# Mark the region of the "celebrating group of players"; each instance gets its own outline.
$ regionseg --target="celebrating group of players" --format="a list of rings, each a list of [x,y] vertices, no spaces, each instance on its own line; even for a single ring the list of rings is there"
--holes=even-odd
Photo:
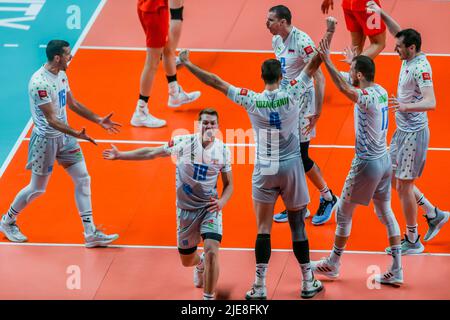
[[[183,1],[151,0],[138,0],[138,15],[147,36],[147,57],[142,76],[138,103],[131,120],[132,126],[161,127],[166,122],[151,115],[148,108],[150,93],[159,60],[163,61],[169,88],[169,106],[174,107],[197,100],[201,92],[185,93],[176,80],[177,65],[182,65],[205,84],[221,92],[247,112],[254,130],[257,152],[252,181],[252,195],[258,229],[255,246],[256,266],[255,281],[246,295],[246,299],[267,299],[266,276],[271,253],[271,230],[273,221],[288,222],[291,230],[293,251],[299,263],[302,276],[301,297],[312,298],[324,288],[314,274],[335,278],[339,275],[340,261],[350,234],[353,214],[358,204],[366,206],[373,200],[377,216],[387,229],[389,246],[386,250],[392,257],[392,263],[384,273],[374,279],[380,283],[398,285],[404,282],[401,255],[421,253],[424,249],[417,231],[417,204],[424,208],[429,229],[424,240],[431,240],[448,220],[450,214],[432,205],[414,185],[424,168],[429,139],[427,112],[436,108],[430,63],[421,51],[421,36],[415,29],[402,29],[379,5],[379,1],[349,0],[343,3],[347,27],[352,34],[353,49],[347,50],[345,61],[349,64],[349,72],[338,72],[330,58],[330,45],[338,22],[332,17],[326,18],[326,32],[317,47],[308,35],[291,24],[292,14],[284,4],[269,8],[266,26],[273,35],[272,45],[276,59],[263,61],[260,72],[266,89],[260,93],[244,88],[237,88],[191,62],[188,51],[183,50],[176,59],[175,50],[180,35],[183,16]],[[230,149],[214,136],[219,124],[219,113],[211,107],[199,112],[199,133],[174,137],[165,145],[154,148],[148,147],[125,152],[113,147],[102,152],[106,160],[144,160],[172,156],[176,159],[177,229],[178,249],[183,266],[194,267],[194,285],[204,288],[204,299],[214,299],[219,273],[218,256],[222,233],[222,209],[229,200],[233,191]],[[0,222],[0,229],[10,241],[22,242],[27,240],[16,224],[17,215],[34,199],[45,192],[56,159],[74,180],[76,204],[84,227],[86,247],[104,246],[117,239],[118,235],[107,235],[97,229],[93,223],[90,189],[90,179],[77,138],[95,142],[84,129],[77,131],[67,124],[66,107],[113,133],[119,132],[120,124],[111,120],[112,113],[101,118],[74,99],[65,72],[71,56],[68,42],[52,39],[46,49],[48,62],[35,73],[29,82],[29,96],[34,126],[30,142],[27,168],[32,170],[31,182],[19,192]],[[322,62],[339,90],[354,103],[355,140],[355,155],[339,200],[328,187],[318,167],[308,155],[309,144],[322,110],[324,91],[324,76],[320,68]],[[319,208],[312,219],[314,225],[326,223],[335,211],[337,224],[334,245],[330,256],[319,261],[310,261],[305,219],[310,214],[306,207],[310,201],[306,176],[321,193]],[[395,49],[402,61],[397,96],[389,98],[386,89],[374,82],[375,66],[373,59],[384,47],[386,26],[396,40]],[[405,237],[401,239],[400,228],[391,207],[391,187],[397,190],[407,224]],[[394,109],[397,127],[388,150],[386,139],[389,109]],[[278,196],[282,197],[286,210],[274,216],[274,208]],[[224,181],[221,196],[216,189],[219,173]],[[322,9],[326,13],[334,1],[323,0]],[[365,35],[370,37],[371,45],[363,52]],[[203,254],[198,253],[197,246],[204,239]],[[368,23],[374,16],[381,18],[380,23]]]

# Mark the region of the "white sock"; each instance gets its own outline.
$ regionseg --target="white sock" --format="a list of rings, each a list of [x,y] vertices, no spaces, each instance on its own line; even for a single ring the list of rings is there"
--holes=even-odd
[[[431,219],[435,218],[436,217],[435,206],[433,206],[425,197],[423,193],[417,201],[417,203],[425,212],[427,217]]]
[[[330,259],[329,259],[331,263],[337,265],[339,262],[344,251],[344,248],[339,248],[335,245],[334,244],[333,249],[330,255]]]
[[[396,270],[401,269],[402,266],[401,261],[401,245],[393,245],[395,246],[391,246],[391,254],[393,261],[391,268],[391,270]]]
[[[416,242],[416,241],[418,237],[417,226],[418,226],[417,224],[414,226],[406,226],[406,234],[409,241],[413,243]]]
[[[300,264],[303,280],[304,281],[310,281],[313,279],[313,275],[311,267],[311,265],[308,261],[308,263],[302,264]]]
[[[6,214],[2,217],[3,222],[7,224],[13,224],[15,221],[16,223],[17,216],[19,213],[18,211],[14,210],[14,209],[11,205],[10,208]]]
[[[321,196],[327,201],[331,201],[333,198],[330,190],[326,184],[325,187],[321,190],[320,191]]]
[[[215,300],[215,294],[213,293],[209,294],[204,292],[203,295],[203,300]]]
[[[256,286],[266,286],[266,275],[268,267],[268,264],[260,263],[261,264],[256,264],[255,283]]]

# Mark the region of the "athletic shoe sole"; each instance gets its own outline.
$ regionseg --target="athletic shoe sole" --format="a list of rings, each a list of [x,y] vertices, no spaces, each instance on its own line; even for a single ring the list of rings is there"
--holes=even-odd
[[[95,241],[87,243],[85,243],[85,247],[88,248],[100,247],[104,247],[108,245],[112,242],[118,239],[119,238],[118,234],[114,239],[99,241]]]
[[[199,93],[197,97],[195,97],[191,100],[181,103],[176,104],[172,103],[169,100],[168,105],[169,107],[174,108],[179,107],[185,104],[191,103],[197,100],[201,96],[201,92],[200,91],[196,91]],[[193,93],[197,93],[195,92],[192,92],[189,94]]]
[[[324,288],[323,284],[322,286],[315,290],[307,291],[302,291],[301,293],[301,297],[304,299],[308,299],[312,298],[319,293],[324,289]]]
[[[130,123],[132,126],[137,127],[143,127],[154,128],[158,128],[166,126],[166,123],[165,123],[161,125],[150,125],[143,123],[137,122],[133,122],[135,121],[131,120]]]
[[[267,300],[267,296],[257,297],[253,297],[246,295],[246,300]]]

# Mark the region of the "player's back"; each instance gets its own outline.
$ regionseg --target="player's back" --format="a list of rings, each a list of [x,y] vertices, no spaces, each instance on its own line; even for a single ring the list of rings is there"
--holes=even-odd
[[[246,109],[253,127],[255,136],[257,160],[272,161],[283,161],[300,156],[298,124],[299,110],[298,106],[286,90],[277,89],[272,91],[266,90],[260,93],[257,93],[247,89],[233,88],[229,92],[229,97]]]
[[[387,153],[387,143],[386,138],[388,126],[388,94],[386,90],[377,83],[371,86],[363,89],[357,89],[358,93],[358,100],[354,107],[355,129],[355,135],[356,139],[355,146],[355,150],[357,155],[360,159],[371,160],[379,158],[383,156]]]

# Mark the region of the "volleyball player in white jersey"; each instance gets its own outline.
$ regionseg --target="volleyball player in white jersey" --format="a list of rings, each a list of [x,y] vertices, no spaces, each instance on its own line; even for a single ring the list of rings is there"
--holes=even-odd
[[[62,40],[51,40],[46,47],[47,63],[34,73],[30,80],[28,91],[30,102],[30,107],[34,126],[29,144],[27,169],[32,170],[31,182],[17,194],[7,213],[3,216],[0,222],[0,229],[10,241],[17,242],[27,241],[27,237],[22,234],[16,223],[17,216],[30,203],[36,198],[44,193],[50,178],[55,160],[61,165],[71,177],[75,186],[75,200],[83,224],[86,247],[104,246],[117,239],[118,234],[106,235],[95,227],[92,214],[90,179],[81,149],[76,138],[86,140],[96,144],[94,140],[86,134],[86,129],[78,131],[68,125],[67,119],[66,104],[73,111],[84,118],[97,124],[111,133],[117,133],[119,124],[111,121],[112,113],[104,117],[98,116],[75,99],[69,86],[67,76],[65,72],[72,57],[69,43]]]
[[[187,51],[182,51],[179,56],[184,66],[200,80],[206,84],[221,92],[236,103],[244,107],[249,116],[255,133],[256,149],[256,160],[252,180],[252,195],[256,216],[258,232],[255,245],[256,267],[255,281],[250,291],[246,295],[246,299],[267,299],[266,277],[271,251],[271,243],[270,236],[274,206],[277,199],[280,194],[288,211],[288,217],[291,233],[294,253],[299,263],[302,274],[302,280],[301,297],[306,298],[312,298],[324,288],[321,282],[315,279],[310,267],[309,250],[309,245],[306,233],[304,220],[309,197],[304,171],[301,162],[298,123],[300,110],[299,101],[312,84],[311,77],[320,65],[321,61],[318,55],[312,59],[296,79],[292,80],[287,87],[279,89],[282,78],[281,64],[278,60],[272,59],[266,60],[262,65],[262,78],[265,84],[265,90],[261,93],[257,93],[248,89],[235,87],[224,81],[216,75],[205,71],[191,62]],[[334,32],[336,22],[335,18],[327,18],[327,37],[330,41]]]
[[[233,190],[230,150],[224,143],[215,137],[215,132],[218,128],[218,113],[213,109],[203,109],[199,115],[199,133],[190,135],[176,136],[166,145],[154,148],[148,147],[126,152],[120,151],[114,146],[103,153],[104,158],[108,160],[148,160],[160,157],[174,156],[176,161],[177,237],[178,248],[182,264],[186,267],[194,267],[194,286],[199,287],[204,287],[204,300],[210,300],[215,298],[215,290],[219,274],[218,256],[220,243],[222,238],[222,209],[230,198]],[[221,198],[219,198],[216,188],[219,175],[221,175],[223,182],[223,190]],[[204,241],[204,252],[200,257],[197,251],[197,246],[200,242],[202,237]]]
[[[319,191],[321,195],[318,209],[312,220],[312,225],[320,225],[326,223],[331,217],[337,205],[337,198],[328,187],[326,182],[323,177],[319,168],[309,156],[309,146],[311,138],[315,133],[315,125],[321,114],[324,94],[325,79],[320,67],[313,75],[309,89],[303,96],[299,102],[300,111],[299,122],[301,154],[303,166],[307,176]],[[272,46],[277,59],[281,62],[283,78],[281,82],[281,87],[287,87],[292,80],[296,78],[315,54],[315,47],[314,43],[308,35],[291,24],[292,15],[289,9],[283,5],[278,5],[269,9],[266,25],[273,36],[272,41]],[[287,210],[281,212],[273,216],[276,222],[287,222]]]
[[[402,254],[416,254],[424,251],[417,228],[417,204],[425,210],[425,217],[429,228],[423,240],[428,241],[435,237],[442,227],[449,220],[449,212],[443,211],[432,205],[415,185],[415,181],[421,174],[424,168],[430,135],[427,115],[427,111],[435,110],[436,102],[432,78],[432,70],[425,54],[421,52],[421,38],[420,33],[413,29],[401,29],[397,22],[375,3],[372,1],[368,3],[368,9],[379,13],[386,24],[390,32],[396,39],[395,50],[399,55],[402,62],[396,98],[389,99],[396,111],[395,115],[397,127],[391,142],[390,149],[395,177],[393,185],[396,189],[399,196],[406,222],[406,233],[402,243]]]
[[[354,58],[351,66],[350,75],[353,86],[349,84],[333,64],[329,55],[329,46],[327,42],[321,40],[320,47],[320,54],[333,81],[341,92],[354,102],[355,136],[355,155],[341,195],[337,211],[337,225],[334,246],[330,256],[312,264],[313,269],[316,273],[323,274],[331,278],[335,278],[339,275],[340,259],[351,232],[352,218],[354,211],[358,205],[368,206],[372,199],[374,204],[376,213],[381,222],[386,226],[393,259],[393,263],[386,273],[376,276],[375,280],[382,283],[391,284],[403,284],[403,275],[401,261],[400,229],[391,208],[391,179],[392,173],[391,160],[387,148],[386,136],[388,127],[388,95],[385,89],[374,82],[375,72],[375,64],[371,58],[361,55]]]

